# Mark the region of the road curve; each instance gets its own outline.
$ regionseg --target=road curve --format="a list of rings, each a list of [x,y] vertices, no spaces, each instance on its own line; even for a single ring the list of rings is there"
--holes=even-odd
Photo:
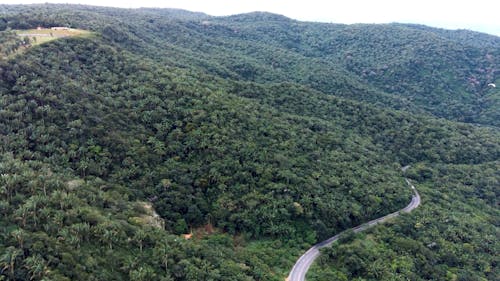
[[[382,217],[375,219],[363,224],[353,228],[344,231],[332,237],[313,246],[297,260],[288,277],[286,280],[289,281],[304,281],[307,272],[314,261],[320,254],[320,249],[325,247],[329,247],[333,243],[339,239],[341,235],[347,231],[351,230],[355,233],[363,231],[387,220],[398,216],[401,212],[408,213],[419,206],[421,202],[420,196],[416,189],[411,183],[408,179],[405,179],[408,185],[410,186],[414,193],[411,202],[404,208],[400,210]]]

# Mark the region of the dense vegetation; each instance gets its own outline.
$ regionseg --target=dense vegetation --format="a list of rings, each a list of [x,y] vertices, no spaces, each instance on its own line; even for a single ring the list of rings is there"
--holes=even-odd
[[[499,162],[492,162],[475,166],[467,165],[419,165],[409,172],[425,195],[423,199],[426,206],[410,214],[403,217],[393,224],[376,228],[356,237],[352,236],[331,248],[325,250],[317,267],[312,270],[307,280],[462,280],[496,280],[500,278],[497,266],[499,249],[498,236],[498,211],[497,202],[499,195]]]
[[[0,31],[0,59],[7,59],[9,55],[16,53],[21,47],[25,45],[23,39],[25,38],[20,38],[17,34],[11,31]]]
[[[449,224],[450,231],[467,233],[471,247],[482,247],[487,238],[480,238],[476,229],[483,227],[495,238],[497,210],[498,162],[500,150],[498,91],[485,85],[498,78],[499,38],[465,31],[450,32],[412,25],[351,26],[297,22],[277,15],[258,13],[219,18],[177,10],[136,9],[130,10],[63,5],[0,6],[1,50],[9,50],[18,39],[9,30],[46,26],[69,26],[94,31],[96,35],[83,38],[64,38],[29,48],[24,53],[0,60],[0,278],[8,280],[160,280],[282,280],[302,250],[318,240],[406,205],[411,195],[400,171],[402,165],[421,163],[409,173],[423,186],[423,196],[437,198],[422,211],[404,217],[389,227],[376,228],[370,241],[377,246],[365,261],[391,259],[397,255],[406,261],[411,254],[399,251],[391,241],[405,234],[407,244],[419,245],[430,236],[427,232],[412,232],[410,225],[428,212],[450,217],[452,199],[465,209],[485,219],[465,216],[466,224]],[[335,258],[352,252],[359,238],[330,251],[321,264],[334,266],[315,273],[319,279],[334,275],[352,278],[385,278],[442,279],[442,275],[494,279],[495,252],[478,251],[455,263],[441,251],[414,262],[392,276],[382,263],[379,276],[373,276],[365,269],[342,263]],[[474,190],[450,190],[451,178],[460,186],[471,176]],[[194,231],[196,237],[186,241],[178,235]],[[162,219],[157,220],[148,205],[152,204]],[[461,251],[459,240],[446,242]],[[439,227],[439,221],[427,220],[428,226]],[[481,272],[473,261],[491,269]],[[459,123],[455,120],[484,124],[489,126]],[[470,76],[480,82],[471,87]],[[467,265],[463,272],[455,269]]]

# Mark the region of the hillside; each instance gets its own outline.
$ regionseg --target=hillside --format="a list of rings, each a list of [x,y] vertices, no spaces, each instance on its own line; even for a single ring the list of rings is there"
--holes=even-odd
[[[298,22],[281,16],[259,13],[216,18],[200,14],[167,10],[127,10],[81,7],[77,12],[77,17],[66,16],[68,8],[61,7],[63,12],[46,17],[43,13],[50,13],[52,9],[44,5],[33,15],[22,21],[10,20],[11,28],[26,28],[30,25],[52,26],[58,24],[96,30],[122,47],[161,62],[179,66],[192,65],[214,75],[248,81],[263,82],[283,81],[299,83],[328,94],[333,94],[398,109],[410,109],[416,112],[424,111],[436,116],[458,121],[498,126],[498,91],[487,87],[487,83],[494,83],[498,74],[498,48],[500,41],[499,37],[467,31],[449,31],[413,25],[394,24],[386,25],[342,25]]]
[[[91,36],[62,38],[32,47],[0,60],[0,230],[0,277],[9,280],[250,280],[283,280],[301,251],[322,238],[405,206],[411,196],[399,168],[412,163],[412,177],[425,185],[422,196],[448,196],[483,219],[465,217],[465,221],[484,229],[485,237],[496,236],[498,214],[495,187],[500,149],[498,90],[486,86],[498,79],[500,44],[498,37],[464,31],[454,32],[410,25],[340,25],[298,22],[274,14],[256,13],[226,17],[215,17],[180,10],[144,9],[133,10],[70,5],[40,5],[14,6],[0,5],[0,34],[0,51],[17,42],[12,30],[25,30],[43,26],[64,26],[93,32]],[[470,276],[495,280],[495,251],[484,254],[470,252],[470,259],[478,259],[489,271],[472,266],[466,272],[456,271],[456,261],[443,258],[420,273],[420,263],[394,274],[400,277],[417,276],[411,280],[440,279],[450,272],[463,279]],[[379,240],[405,234],[396,228],[435,211],[444,216],[453,211],[446,200],[435,200],[424,209],[389,226],[373,229]],[[479,247],[485,240],[459,224],[450,224],[450,231],[470,232],[469,237],[444,237],[457,248],[465,238],[472,247]],[[458,183],[474,190],[477,179],[469,183],[462,173],[473,170],[475,179],[489,177],[474,193],[457,190],[442,179],[450,173]],[[320,279],[333,274],[364,278],[363,272],[354,272],[347,265],[343,271],[324,270],[315,274]],[[143,202],[150,202],[162,221],[151,224],[151,212]],[[423,233],[413,233],[406,242],[420,245]],[[384,255],[392,256],[392,244],[383,244]],[[180,235],[193,232],[193,238],[186,240]],[[326,259],[321,263],[328,266],[335,262]]]

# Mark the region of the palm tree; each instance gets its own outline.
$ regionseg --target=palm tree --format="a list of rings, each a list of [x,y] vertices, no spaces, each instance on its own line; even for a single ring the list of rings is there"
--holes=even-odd
[[[111,229],[105,229],[102,235],[101,241],[108,244],[109,249],[112,249],[113,245],[114,240],[115,242],[116,236],[116,231],[115,231]]]
[[[61,190],[56,190],[50,194],[50,198],[53,204],[59,204],[59,209],[62,210],[64,209],[64,205],[62,204],[63,200],[63,198],[67,196],[67,193]]]
[[[26,227],[26,222],[29,212],[29,207],[25,204],[23,205],[22,205],[17,209],[14,212],[16,219],[21,220],[22,226],[22,227]]]
[[[28,209],[29,209],[31,214],[33,215],[33,219],[35,228],[37,227],[38,222],[38,218],[37,214],[40,207],[41,203],[45,201],[44,197],[37,195],[30,197],[26,202],[25,204]]]
[[[6,199],[7,198],[8,192],[8,190],[6,186],[2,185],[0,187],[0,197],[4,197],[4,195]]]
[[[168,275],[168,264],[169,254],[171,251],[171,250],[167,242],[165,241],[163,241],[155,246],[154,251],[154,256],[159,258],[162,265],[165,269],[165,271]]]
[[[139,262],[139,258],[134,256],[125,256],[124,260],[121,263],[120,269],[126,272],[129,272],[133,270],[138,267]]]
[[[0,181],[6,190],[7,198],[9,202],[12,198],[12,196],[17,186],[20,181],[20,176],[16,174],[2,174],[0,177]]]
[[[129,272],[129,276],[130,280],[137,281],[139,281],[152,280],[156,278],[156,273],[155,275],[154,269],[148,266],[142,266],[137,269]]]
[[[26,233],[23,229],[19,228],[20,229],[13,230],[11,233],[11,234],[17,241],[19,245],[20,249],[23,249],[24,243],[24,239],[26,235]]]
[[[113,243],[117,241],[118,239],[118,232],[111,224],[107,223],[103,223],[96,226],[95,231],[99,238],[99,241],[104,244],[108,245],[109,249],[113,249]]]
[[[138,230],[137,230],[134,236],[134,241],[135,239],[139,246],[141,252],[143,251],[143,247],[144,241],[147,237],[147,233],[144,230],[140,229]]]
[[[78,237],[79,237],[79,242],[89,240],[88,239],[88,236],[90,232],[90,225],[87,223],[77,223],[70,226],[72,232]],[[79,248],[80,246],[80,244],[78,243],[77,247]]]
[[[24,262],[24,267],[27,268],[30,274],[30,280],[37,279],[42,279],[44,275],[48,273],[47,263],[43,257],[38,254],[37,255],[26,258]]]
[[[17,258],[21,255],[22,251],[10,245],[0,257],[0,264],[1,272],[8,270],[10,279],[14,279],[14,273],[16,261]]]

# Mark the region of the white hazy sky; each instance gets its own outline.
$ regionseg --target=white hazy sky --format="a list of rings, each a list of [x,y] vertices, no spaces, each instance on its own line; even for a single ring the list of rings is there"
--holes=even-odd
[[[217,16],[235,14],[256,11],[266,11],[281,14],[299,20],[341,23],[385,23],[392,22],[417,23],[452,29],[468,29],[490,33],[500,36],[500,1],[496,0],[329,0],[307,0],[303,1],[295,0],[164,0],[160,1],[148,0],[55,0],[0,0],[0,4],[55,3],[74,3],[103,6],[108,6],[128,8],[148,7],[179,8],[194,11],[198,11]]]

